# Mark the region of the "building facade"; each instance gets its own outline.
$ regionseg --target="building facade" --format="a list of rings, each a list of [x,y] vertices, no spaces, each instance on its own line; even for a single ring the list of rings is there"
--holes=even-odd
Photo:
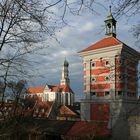
[[[70,87],[69,73],[68,68],[69,64],[66,59],[62,67],[62,77],[60,83],[60,85],[49,85],[47,84],[43,87],[32,87],[28,88],[27,93],[26,97],[27,96],[32,96],[30,97],[36,96],[40,97],[42,100],[43,101],[56,101],[61,105],[73,105],[74,99],[74,93]]]

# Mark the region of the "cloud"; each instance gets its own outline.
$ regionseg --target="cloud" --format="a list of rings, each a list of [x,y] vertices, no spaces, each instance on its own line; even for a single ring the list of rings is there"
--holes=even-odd
[[[79,31],[82,33],[89,32],[93,30],[94,30],[95,26],[93,22],[86,22],[85,24],[80,27],[82,28],[79,28]]]

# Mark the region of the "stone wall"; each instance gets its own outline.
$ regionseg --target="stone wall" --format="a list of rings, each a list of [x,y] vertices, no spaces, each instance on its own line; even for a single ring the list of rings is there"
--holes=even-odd
[[[137,100],[126,100],[122,99],[112,100],[99,100],[95,99],[97,100],[86,100],[81,102],[81,119],[84,120],[90,120],[90,104],[95,103],[95,104],[102,103],[106,103],[110,104],[110,117],[108,124],[108,129],[109,127],[112,131],[112,139],[110,140],[140,140],[140,102]]]

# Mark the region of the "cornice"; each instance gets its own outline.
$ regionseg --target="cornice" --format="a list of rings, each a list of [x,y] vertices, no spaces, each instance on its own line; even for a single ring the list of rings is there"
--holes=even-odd
[[[94,55],[102,53],[105,53],[113,51],[117,51],[121,49],[122,49],[123,45],[124,44],[120,44],[118,45],[112,46],[99,49],[87,51],[85,52],[79,52],[77,53],[81,56],[80,57],[90,56],[88,55]]]

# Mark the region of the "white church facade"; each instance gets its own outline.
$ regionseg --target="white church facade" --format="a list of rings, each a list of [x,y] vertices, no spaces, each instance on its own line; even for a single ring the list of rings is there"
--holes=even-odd
[[[48,101],[52,102],[55,101],[62,105],[73,105],[74,101],[74,93],[71,88],[70,85],[69,73],[68,66],[69,68],[69,64],[66,59],[62,67],[62,77],[60,81],[60,85],[49,85],[47,84],[43,87],[44,86],[40,87],[29,87],[27,91],[27,95],[25,96],[29,96],[32,97],[37,96],[43,101]]]

